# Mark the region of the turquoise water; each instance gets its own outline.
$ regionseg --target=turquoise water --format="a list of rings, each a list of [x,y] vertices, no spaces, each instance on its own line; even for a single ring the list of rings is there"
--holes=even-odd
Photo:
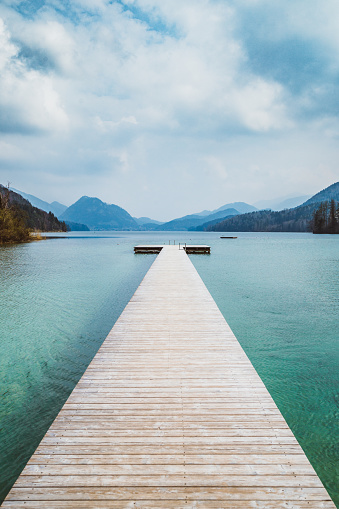
[[[339,299],[338,236],[313,236],[309,234],[260,234],[240,233],[237,240],[221,240],[216,233],[101,233],[69,234],[71,238],[51,240],[0,248],[0,397],[0,500],[6,494],[132,295],[154,259],[155,255],[133,255],[133,246],[138,243],[167,243],[169,239],[194,243],[209,243],[212,248],[211,256],[193,255],[191,259],[234,332],[259,373],[329,492],[339,507],[339,439],[338,420],[339,356],[338,333]]]

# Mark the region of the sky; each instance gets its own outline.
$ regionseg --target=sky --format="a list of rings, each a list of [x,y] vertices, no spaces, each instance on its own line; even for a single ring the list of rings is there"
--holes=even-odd
[[[0,182],[50,202],[55,200],[69,206],[83,195],[94,196],[124,208],[133,215],[165,220],[206,209],[214,209],[228,202],[243,201],[253,204],[259,200],[313,194],[339,180],[339,1],[333,0],[1,0],[0,11]]]

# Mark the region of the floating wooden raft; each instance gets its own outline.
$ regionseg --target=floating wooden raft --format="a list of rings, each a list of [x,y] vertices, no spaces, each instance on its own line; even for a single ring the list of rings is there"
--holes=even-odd
[[[186,251],[186,253],[191,254],[210,254],[210,246],[206,245],[193,245],[180,244],[171,247],[182,250]],[[145,254],[150,253],[160,253],[164,245],[139,245],[134,247],[134,253],[141,253]]]
[[[335,509],[333,503],[265,387],[223,317],[185,252],[173,246],[163,248],[151,268],[8,495],[2,507],[19,509],[100,508],[214,508],[243,509],[256,508]]]

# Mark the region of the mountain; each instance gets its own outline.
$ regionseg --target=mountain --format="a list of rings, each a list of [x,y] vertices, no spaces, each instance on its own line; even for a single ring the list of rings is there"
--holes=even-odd
[[[163,224],[163,222],[151,219],[151,218],[146,217],[142,217],[138,218],[134,217],[133,218],[137,223],[139,225],[147,225],[151,224],[158,225]]]
[[[68,231],[65,223],[59,221],[52,212],[48,213],[34,206],[19,194],[0,185],[0,241],[16,241],[29,240],[29,230],[52,231]]]
[[[67,209],[67,206],[64,205],[56,201],[53,201],[53,202],[49,204],[50,211],[55,215],[58,217]]]
[[[323,190],[319,192],[306,201],[303,205],[305,205],[327,201],[334,200],[339,201],[339,182],[336,182]]]
[[[194,215],[204,216],[208,216],[230,208],[236,209],[241,214],[258,210],[255,206],[247,204],[248,203],[242,202],[232,202],[234,203],[229,203],[222,206],[212,211],[205,210]]]
[[[181,218],[178,218],[160,225],[155,228],[156,231],[182,231],[193,230],[203,224],[209,221],[212,221],[216,219],[220,219],[226,216],[236,215],[240,213],[236,209],[231,208],[214,213],[207,216],[192,215],[188,215]]]
[[[63,221],[70,221],[87,225],[92,230],[138,230],[138,224],[127,211],[117,205],[104,203],[100,199],[84,196],[68,208],[60,217]]]
[[[222,206],[212,212],[212,214],[214,214],[218,212],[224,211],[228,209],[232,208],[239,212],[241,214],[249,212],[255,211],[258,209],[254,206],[248,204],[244,202],[234,202]]]
[[[151,222],[153,223],[145,223],[141,225],[139,225],[139,230],[144,231],[152,231],[156,230],[159,225],[155,223]],[[162,224],[161,222],[160,224]]]
[[[20,195],[27,200],[34,206],[44,211],[48,212],[52,212],[57,217],[63,213],[67,208],[66,206],[56,201],[49,203],[40,199],[33,195],[25,193],[21,191],[11,188],[11,190]]]
[[[220,219],[220,218],[212,220],[209,221],[198,226],[194,228],[189,228],[189,231],[208,231],[208,228],[211,226],[215,225],[232,217],[236,217],[233,215],[228,215]],[[229,209],[232,210],[234,209]]]

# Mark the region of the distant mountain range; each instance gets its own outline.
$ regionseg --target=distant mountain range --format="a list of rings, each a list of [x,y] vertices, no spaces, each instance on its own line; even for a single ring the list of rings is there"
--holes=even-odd
[[[249,212],[257,209],[249,204],[242,202],[233,203],[227,204],[213,211],[203,211],[198,214],[194,214],[181,217],[162,224],[155,228],[153,230],[164,231],[177,231],[194,230],[206,223],[217,222],[216,220],[235,215],[245,212]]]
[[[303,232],[308,231],[315,209],[323,202],[332,200],[339,201],[339,181],[308,199],[304,204],[297,207],[278,211],[265,210],[239,215],[235,217],[228,218],[216,224],[207,226],[206,231],[231,232],[241,231],[274,232]]]
[[[164,223],[147,217],[134,218],[125,210],[117,205],[105,203],[98,198],[84,196],[68,208],[58,202],[48,203],[32,195],[20,192],[17,193],[29,200],[31,204],[48,212],[50,211],[67,224],[70,230],[129,230],[164,231],[305,231],[315,208],[315,204],[332,199],[339,200],[339,183],[335,183],[312,197],[302,196],[286,199],[282,201],[274,200],[256,203],[258,207],[266,204],[265,209],[269,208],[277,210],[259,210],[255,206],[242,202],[228,203],[212,211],[204,210],[198,213],[180,217]]]
[[[97,198],[84,196],[68,208],[64,205],[57,202],[50,204],[32,195],[21,192],[19,193],[26,198],[32,203],[46,211],[55,210],[59,219],[65,222],[69,228],[74,231],[97,230],[132,230],[155,231],[181,231],[194,230],[202,225],[213,224],[224,218],[246,212],[249,212],[257,209],[251,205],[243,202],[237,202],[224,205],[212,211],[205,210],[199,214],[193,214],[178,218],[164,223],[147,217],[133,218],[126,210],[113,204],[111,205],[103,202]]]

